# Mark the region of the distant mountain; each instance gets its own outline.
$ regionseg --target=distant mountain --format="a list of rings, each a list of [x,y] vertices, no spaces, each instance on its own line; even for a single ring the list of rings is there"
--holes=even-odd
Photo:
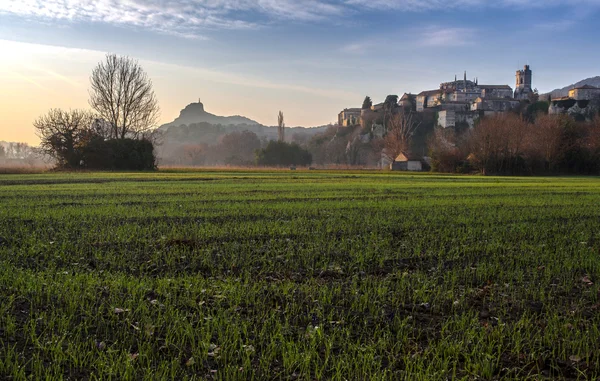
[[[549,93],[541,94],[539,99],[546,99],[549,94],[553,98],[564,97],[568,96],[568,93],[571,89],[582,86],[587,85],[598,87],[600,87],[600,75],[595,77],[591,77],[565,87],[561,89],[555,89]]]
[[[162,125],[159,129],[162,133],[161,143],[157,149],[158,155],[162,163],[172,162],[174,158],[180,156],[185,146],[204,145],[216,146],[221,141],[222,137],[233,132],[249,131],[254,133],[264,142],[278,139],[278,127],[265,126],[244,116],[219,116],[206,112],[202,103],[192,103],[184,108],[173,122]],[[294,141],[300,143],[305,143],[314,135],[325,131],[330,126],[321,126],[312,128],[298,127],[286,127],[285,132],[286,141]]]
[[[255,121],[243,116],[219,116],[206,112],[203,104],[199,102],[190,104],[181,111],[179,117],[172,122],[165,124],[160,127],[164,134],[166,144],[213,144],[217,143],[221,137],[229,133],[237,131],[249,131],[253,132],[260,138],[268,140],[273,140],[278,138],[277,127],[264,126]],[[311,136],[317,133],[324,131],[328,126],[321,126],[312,128],[298,127],[286,127],[286,137],[290,139],[297,135]]]
[[[188,125],[202,123],[208,123],[214,125],[240,125],[244,124],[249,125],[258,125],[258,122],[242,116],[219,116],[206,112],[203,105],[200,101],[199,103],[192,103],[187,106],[181,111],[179,116],[172,122],[161,126],[161,129],[172,126]]]

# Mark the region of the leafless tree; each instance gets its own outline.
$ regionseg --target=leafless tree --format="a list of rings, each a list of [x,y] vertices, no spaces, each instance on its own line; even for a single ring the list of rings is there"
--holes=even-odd
[[[421,124],[415,120],[412,113],[403,112],[394,115],[389,119],[387,133],[384,138],[383,151],[384,155],[390,160],[393,161],[400,153],[409,151],[411,147],[412,137]]]
[[[482,119],[472,132],[469,138],[470,160],[475,167],[480,170],[482,174],[512,173],[519,170],[518,165],[519,161],[524,153],[525,143],[528,140],[531,129],[529,125],[520,116],[511,114],[502,114]]]
[[[136,138],[150,138],[150,132],[156,125],[159,115],[159,106],[152,87],[152,82],[146,73],[136,60],[126,57],[118,56],[114,54],[108,54],[104,61],[100,62],[93,71],[90,79],[91,84],[89,104],[99,115],[103,119],[110,123],[112,129],[111,137],[115,139]]]
[[[541,115],[537,117],[526,142],[527,151],[530,157],[539,159],[543,162],[545,170],[552,170],[560,159],[560,153],[561,149],[564,144],[562,137],[563,124],[564,116],[556,115]]]
[[[66,111],[58,109],[51,109],[47,114],[40,117],[33,123],[37,135],[41,140],[39,148],[42,153],[56,160],[60,166],[71,167],[71,168],[79,166],[82,156],[82,152],[89,140],[95,135],[92,127],[96,119],[92,113],[82,110],[76,110]]]
[[[285,129],[284,116],[282,111],[279,111],[278,116],[278,133],[279,141],[282,142],[283,142],[285,138],[285,134],[284,131]]]

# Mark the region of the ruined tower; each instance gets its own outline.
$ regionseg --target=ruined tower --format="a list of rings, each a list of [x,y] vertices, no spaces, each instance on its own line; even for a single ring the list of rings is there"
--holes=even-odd
[[[516,78],[515,93],[514,95],[515,99],[528,99],[529,95],[533,92],[532,87],[532,72],[529,65],[525,65],[523,70],[516,70]]]

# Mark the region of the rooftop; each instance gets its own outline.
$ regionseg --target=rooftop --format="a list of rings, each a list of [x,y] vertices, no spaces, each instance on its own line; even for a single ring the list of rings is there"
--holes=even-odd
[[[416,95],[419,96],[429,96],[439,94],[443,93],[442,92],[442,91],[438,89],[434,90],[424,91]]]
[[[422,157],[418,155],[411,153],[406,152],[402,152],[396,157],[394,161],[396,162],[409,161],[421,161]]]

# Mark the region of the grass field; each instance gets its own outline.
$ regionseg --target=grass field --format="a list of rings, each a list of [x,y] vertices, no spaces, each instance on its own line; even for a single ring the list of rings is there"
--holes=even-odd
[[[292,380],[599,379],[600,370],[600,178],[488,178],[360,172],[168,172],[133,174],[56,174],[0,175],[0,379],[147,379]]]

